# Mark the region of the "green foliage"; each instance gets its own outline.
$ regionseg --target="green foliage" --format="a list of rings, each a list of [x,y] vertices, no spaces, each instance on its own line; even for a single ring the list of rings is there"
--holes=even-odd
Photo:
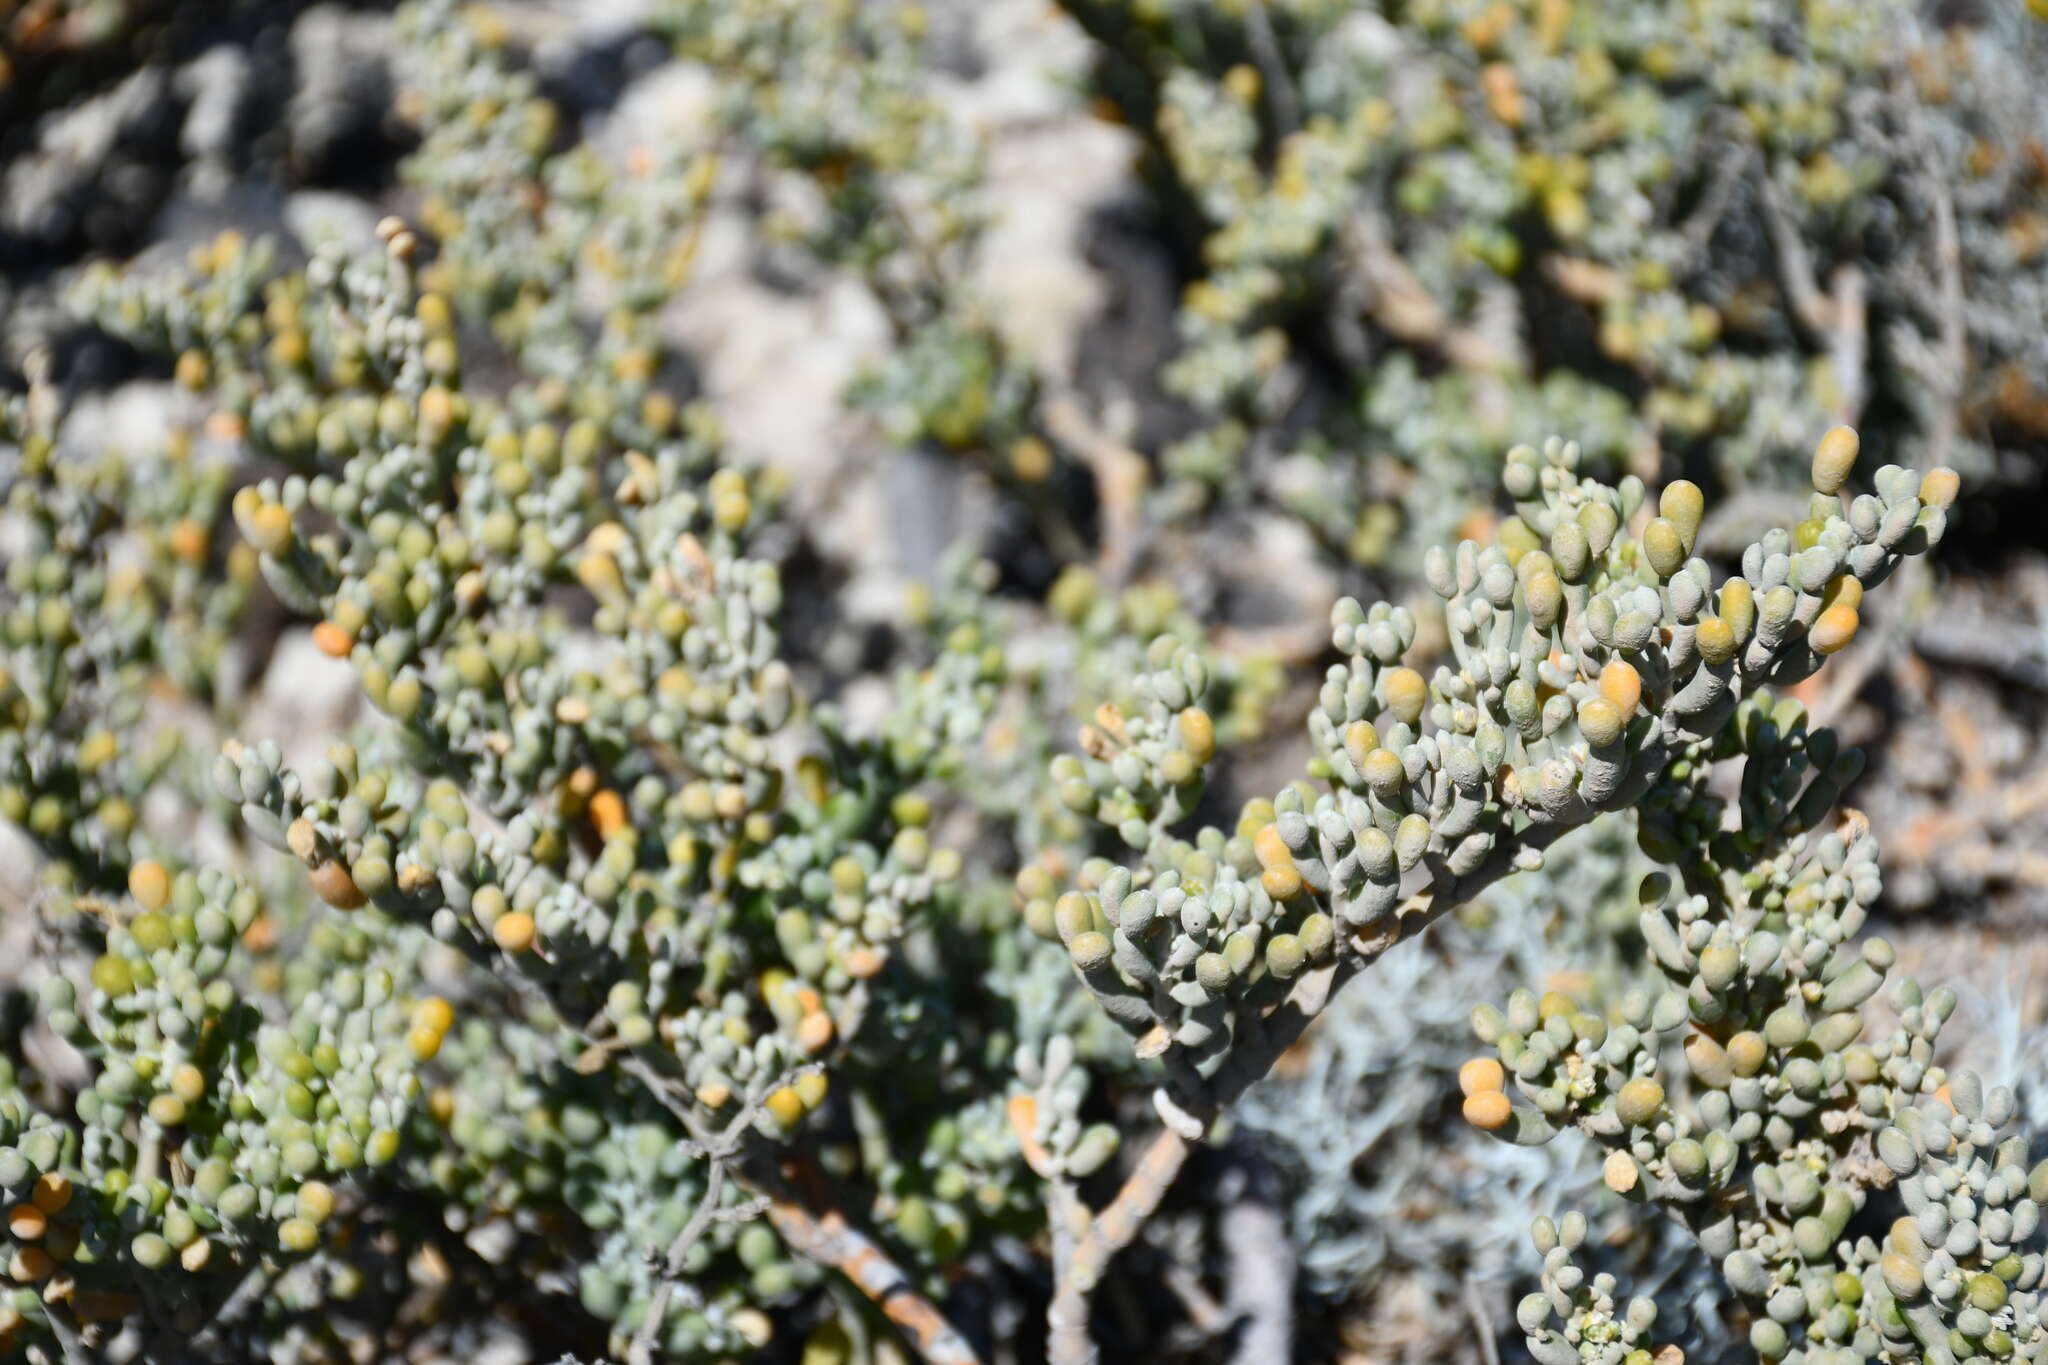
[[[2048,181],[2019,142],[2039,99],[1989,29],[1939,36],[1905,5],[1810,4],[1792,21],[1739,5],[1419,4],[1388,18],[1332,4],[1072,3],[1102,109],[1136,128],[1153,205],[1187,234],[1174,346],[1137,387],[1169,409],[1159,450],[1132,452],[1022,350],[974,284],[990,220],[988,143],[944,99],[944,29],[916,6],[666,0],[643,25],[710,83],[704,128],[610,159],[545,92],[515,29],[483,8],[420,0],[395,16],[397,109],[421,134],[399,171],[413,218],[307,245],[228,230],[177,257],[66,274],[69,314],[160,367],[172,427],[140,451],[80,437],[83,402],[39,349],[0,408],[0,816],[35,849],[23,966],[0,1059],[0,1349],[127,1358],[334,1359],[362,1348],[475,1355],[494,1331],[628,1359],[871,1358],[880,1332],[954,1365],[1028,1314],[1061,1365],[1092,1357],[1089,1295],[1128,1268],[1139,1300],[1207,1297],[1176,1236],[1142,1240],[1181,1168],[1354,978],[1461,906],[1479,945],[1491,891],[1554,899],[1574,968],[1472,1013],[1489,1057],[1409,1067],[1402,1123],[1451,1118],[1517,1145],[1589,1138],[1622,1205],[1659,1204],[1725,1283],[1721,1329],[1787,1363],[2048,1358],[2039,1204],[2015,1097],[1937,1059],[1954,993],[1888,981],[1898,954],[1864,927],[1881,894],[1875,835],[1839,803],[1864,761],[1789,695],[1862,632],[1866,595],[1944,540],[1965,473],[2000,480],[2040,451],[2030,375],[2048,256],[2032,235]],[[871,638],[818,563],[803,488],[735,451],[662,326],[718,213],[746,218],[764,274],[857,283],[887,325],[838,404],[882,449],[958,455],[1031,546],[958,545]],[[1535,1223],[1540,1283],[1515,1314],[1537,1360],[1643,1365],[1669,1338],[1576,1213]],[[1305,563],[1384,573],[1384,601],[1339,595],[1310,640],[1213,627],[1230,582],[1282,578],[1232,537],[1277,526],[1310,544]],[[342,734],[270,734],[242,684],[281,630],[368,704]],[[1857,418],[1879,454],[1931,453],[1932,473],[1870,460],[1846,423],[1820,438],[1804,507],[1720,510],[1835,419]],[[1587,874],[1545,868],[1555,841],[1592,826]],[[1596,884],[1635,885],[1628,838],[1657,870],[1619,915]],[[1433,1256],[1478,1259],[1479,1218],[1427,1242]],[[1248,1126],[1285,1145],[1288,1097],[1271,1088]],[[1410,994],[1436,987],[1412,951],[1381,966]],[[1425,1132],[1382,1149],[1427,1162]]]
[[[1731,487],[1777,484],[1775,455],[1830,421],[1856,423],[1887,454],[1928,446],[1973,477],[2040,468],[2039,315],[2048,283],[2038,23],[2003,5],[1976,27],[1942,31],[1913,3],[1806,5],[1500,3],[1466,0],[1366,9],[1314,0],[1231,6],[1115,0],[1063,4],[1097,40],[1096,86],[1145,142],[1160,211],[1197,238],[1178,316],[1179,349],[1158,380],[1205,420],[1164,456],[1163,506],[1179,513],[1265,494],[1264,463],[1285,456],[1304,486],[1290,501],[1335,551],[1378,565],[1394,547],[1369,521],[1391,499],[1411,525],[1411,554],[1444,537],[1497,449],[1536,430],[1573,432],[1587,453],[1646,474],[1663,452]],[[1446,491],[1440,465],[1451,452],[1477,463]]]

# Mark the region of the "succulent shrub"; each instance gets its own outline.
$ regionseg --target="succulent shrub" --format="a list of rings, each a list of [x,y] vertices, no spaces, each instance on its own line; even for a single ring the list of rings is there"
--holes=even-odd
[[[69,314],[166,380],[160,440],[124,449],[50,350],[32,349],[0,407],[0,816],[34,854],[6,927],[25,960],[0,1001],[1,1350],[47,1359],[314,1359],[520,1347],[652,1359],[1090,1358],[1117,1327],[1090,1309],[1105,1282],[1194,1323],[1210,1208],[1175,1177],[1236,1126],[1306,1189],[1294,1228],[1316,1294],[1400,1268],[1448,1306],[1540,1199],[1660,1204],[1674,1216],[1610,1255],[1583,1212],[1535,1221],[1540,1288],[1514,1314],[1537,1359],[1627,1362],[1729,1331],[1781,1361],[2041,1358],[2041,1166],[2027,1167],[2025,1096],[1946,1070],[1934,1051],[1953,996],[1886,980],[1898,955],[1863,929],[1880,887],[1869,822],[1834,807],[1864,762],[1791,694],[1860,634],[1867,594],[1944,538],[1961,480],[1859,459],[1847,425],[1820,439],[1803,516],[1751,508],[1710,544],[1706,494],[1661,460],[1740,486],[1833,417],[1862,417],[1887,454],[1921,450],[2000,480],[1991,451],[2033,453],[2028,362],[2041,176],[2010,138],[2037,100],[1989,25],[1938,39],[1906,10],[1816,7],[1780,26],[1743,11],[1418,6],[1387,20],[1326,5],[1075,5],[1104,95],[1149,141],[1148,174],[1200,238],[1162,388],[1194,416],[1150,461],[1078,417],[1071,383],[1027,364],[969,281],[986,222],[984,142],[938,97],[945,33],[917,6],[660,3],[642,27],[712,79],[707,127],[613,160],[548,92],[514,25],[480,7],[422,0],[393,18],[404,215],[317,241],[227,230],[185,250],[66,274]],[[965,544],[869,639],[821,579],[781,473],[736,457],[663,325],[714,214],[739,210],[778,279],[856,278],[881,306],[889,337],[842,398],[890,447],[966,453],[1044,545],[1029,573]],[[1338,600],[1309,644],[1210,628],[1225,571],[1187,554],[1252,504],[1277,503],[1340,560],[1421,569],[1417,592]],[[280,734],[263,714],[263,656],[301,641],[362,705],[334,734]],[[1391,1248],[1385,1225],[1448,1191],[1486,1206]],[[1344,373],[1340,403],[1307,402],[1300,364],[1326,341]],[[1696,1324],[1621,1297],[1620,1274],[1706,1309]],[[1384,1076],[1383,1129],[1349,1151],[1361,1082]],[[1471,999],[1533,974],[1532,986],[1469,1016],[1489,1056],[1455,1042]],[[1561,299],[1591,348],[1529,325]],[[1466,518],[1507,445],[1497,517]],[[1317,1064],[1279,1066],[1323,1017]]]
[[[1038,931],[1063,942],[1090,992],[1164,1071],[1154,1098],[1165,1127],[1109,1208],[1077,1228],[1051,1312],[1055,1359],[1090,1359],[1086,1304],[1099,1275],[1223,1108],[1263,1074],[1338,989],[1399,942],[1517,867],[1533,871],[1554,839],[1611,811],[1635,808],[1639,847],[1666,871],[1644,879],[1641,939],[1673,986],[1584,1003],[1559,990],[1478,1008],[1473,1028],[1500,1052],[1459,1068],[1467,1121],[1523,1144],[1547,1142],[1569,1121],[1610,1147],[1602,1178],[1615,1193],[1672,1205],[1754,1316],[1749,1342],[1766,1359],[2029,1357],[2048,1343],[2036,1311],[2042,1264],[2026,1137],[1999,1142],[2015,1097],[1964,1072],[1951,1088],[1931,1049],[1955,997],[1902,986],[1896,1032],[1865,1046],[1861,1011],[1897,957],[1882,938],[1852,946],[1879,891],[1874,844],[1860,814],[1821,832],[1862,758],[1770,690],[1801,682],[1859,631],[1865,591],[1941,539],[1958,484],[1951,470],[1878,469],[1872,493],[1848,495],[1856,434],[1836,427],[1815,448],[1809,518],[1757,540],[1718,586],[1692,550],[1705,499],[1682,480],[1649,505],[1639,482],[1610,487],[1582,476],[1569,442],[1510,451],[1504,480],[1517,508],[1494,545],[1430,553],[1424,572],[1443,600],[1454,661],[1427,678],[1401,661],[1415,634],[1412,611],[1343,601],[1333,613],[1334,664],[1308,721],[1316,752],[1307,779],[1246,807],[1235,832],[1175,833],[1205,750],[1197,671],[1158,651],[1139,716],[1105,712],[1053,774],[1137,855],[1135,868],[1105,860],[1084,867],[1076,889],[1025,913]],[[1538,1359],[1646,1359],[1656,1305],[1641,1299],[1617,1314],[1612,1276],[1588,1277],[1572,1260],[1586,1223],[1536,1224],[1546,1287],[1517,1310]],[[1848,1231],[1876,1190],[1903,1203],[1886,1252]],[[1734,820],[1713,781],[1717,765],[1741,761]],[[1680,1054],[1698,1097],[1680,1108],[1665,1067]]]

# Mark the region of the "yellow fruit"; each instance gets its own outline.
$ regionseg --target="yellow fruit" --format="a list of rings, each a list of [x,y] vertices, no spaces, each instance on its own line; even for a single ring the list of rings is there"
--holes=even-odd
[[[1763,1037],[1755,1032],[1746,1030],[1731,1037],[1725,1050],[1736,1076],[1745,1077],[1754,1076],[1760,1071],[1767,1057],[1767,1046]]]
[[[1044,481],[1051,472],[1053,457],[1050,449],[1045,442],[1035,437],[1028,436],[1019,440],[1011,449],[1011,471],[1022,482],[1037,484]]]
[[[1601,671],[1598,681],[1601,694],[1617,708],[1625,719],[1633,715],[1640,701],[1642,688],[1639,672],[1630,664],[1620,659],[1608,663]]]
[[[1854,638],[1860,626],[1860,616],[1853,606],[1838,604],[1823,611],[1809,632],[1809,641],[1815,652],[1824,655],[1832,654],[1847,646]]]
[[[37,1283],[49,1277],[55,1270],[55,1262],[48,1253],[39,1248],[31,1246],[18,1249],[11,1258],[8,1267],[8,1276],[18,1284]]]
[[[1645,527],[1642,538],[1643,550],[1653,570],[1661,577],[1668,578],[1675,574],[1684,562],[1687,552],[1685,542],[1679,529],[1670,519],[1661,516],[1654,519]]]
[[[1504,1071],[1497,1059],[1487,1057],[1471,1059],[1463,1064],[1458,1073],[1459,1084],[1463,1094],[1468,1097],[1479,1094],[1503,1091],[1505,1078]]]
[[[1755,598],[1753,589],[1746,579],[1735,577],[1726,581],[1719,592],[1719,615],[1729,626],[1738,644],[1747,640],[1754,623],[1755,613]]]
[[[439,1034],[445,1034],[452,1025],[454,1017],[452,1007],[444,998],[435,996],[421,999],[412,1010],[411,1021],[413,1027],[427,1029]]]
[[[1397,719],[1412,726],[1419,720],[1428,699],[1427,684],[1420,673],[1411,668],[1399,667],[1388,671],[1382,678],[1382,685],[1388,706]]]
[[[1299,871],[1291,865],[1267,867],[1261,876],[1261,884],[1267,895],[1278,902],[1290,900],[1301,893],[1302,881]]]
[[[206,529],[187,517],[175,523],[169,532],[168,545],[173,555],[185,563],[199,563],[205,561],[208,545]]]
[[[331,1215],[335,1202],[332,1188],[320,1181],[307,1181],[297,1192],[296,1201],[298,1214],[317,1227]]]
[[[1379,742],[1376,730],[1370,723],[1360,720],[1352,723],[1346,727],[1343,738],[1346,755],[1362,774],[1367,760],[1372,752],[1378,748]]]
[[[442,1045],[443,1035],[435,1030],[415,1026],[409,1031],[407,1039],[409,1048],[417,1059],[423,1062],[432,1060],[438,1053]]]
[[[1595,749],[1605,748],[1614,744],[1623,736],[1625,721],[1618,707],[1604,697],[1592,697],[1581,703],[1577,710],[1579,728],[1586,741]]]
[[[1268,824],[1260,829],[1253,840],[1254,853],[1263,868],[1293,868],[1293,856],[1275,824]]]
[[[829,1047],[836,1031],[831,1016],[820,1010],[805,1014],[799,1022],[796,1032],[799,1047],[808,1055],[815,1055]]]
[[[609,840],[617,831],[625,827],[629,819],[623,799],[618,792],[610,789],[601,790],[591,797],[588,812],[592,826],[601,839]]]
[[[1467,1122],[1482,1130],[1493,1131],[1503,1127],[1512,1116],[1512,1104],[1501,1090],[1489,1090],[1468,1095],[1463,1102],[1462,1113]]]
[[[1363,767],[1363,774],[1368,784],[1376,790],[1383,788],[1399,789],[1406,783],[1406,770],[1399,756],[1388,748],[1379,748],[1369,754]]]
[[[1722,664],[1733,658],[1737,646],[1734,631],[1723,618],[1710,616],[1702,619],[1696,628],[1695,641],[1703,660],[1710,665]]]
[[[509,953],[523,953],[531,947],[535,937],[536,927],[532,916],[523,912],[513,911],[501,916],[492,927],[493,938],[500,948]]]
[[[785,1086],[770,1093],[763,1102],[763,1106],[774,1119],[785,1128],[792,1128],[800,1121],[806,1112],[801,1097],[793,1087]]]
[[[343,628],[331,621],[324,620],[314,626],[311,637],[314,644],[323,654],[335,658],[344,658],[350,653],[353,643],[352,637]]]
[[[1623,1122],[1633,1125],[1643,1125],[1649,1123],[1663,1106],[1665,1094],[1661,1085],[1653,1079],[1640,1077],[1623,1084],[1616,1101],[1616,1112]]]
[[[350,910],[357,909],[367,903],[367,898],[353,880],[347,867],[338,861],[327,861],[311,870],[309,877],[316,894],[324,901],[337,909]]]
[[[1815,449],[1812,461],[1811,476],[1814,489],[1823,494],[1835,494],[1843,487],[1859,453],[1860,441],[1856,431],[1846,426],[1836,426],[1825,433]]]
[[[1672,523],[1677,530],[1688,553],[1695,542],[1704,511],[1704,499],[1700,488],[1691,481],[1680,479],[1665,487],[1660,495],[1659,506],[1660,516]]]
[[[31,1202],[45,1214],[53,1216],[63,1211],[70,1203],[73,1193],[73,1184],[66,1176],[53,1172],[47,1172],[38,1178],[31,1192]]]
[[[168,902],[170,891],[170,877],[164,866],[155,860],[144,860],[134,865],[129,874],[128,883],[131,896],[147,911],[160,911]]]
[[[292,517],[281,503],[263,503],[252,512],[248,520],[248,539],[260,552],[275,555],[283,551],[290,543],[292,531]]]

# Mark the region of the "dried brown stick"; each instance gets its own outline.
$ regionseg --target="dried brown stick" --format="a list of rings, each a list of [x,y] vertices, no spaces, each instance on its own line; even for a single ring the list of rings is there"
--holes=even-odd
[[[807,1190],[801,1201],[782,1179],[767,1180],[767,1217],[780,1235],[801,1255],[837,1270],[897,1326],[929,1365],[981,1365],[973,1348],[931,1302],[916,1291],[905,1274],[878,1245],[850,1223],[832,1201],[814,1167],[804,1162],[791,1162],[792,1169]],[[815,1215],[807,1205],[823,1207]]]

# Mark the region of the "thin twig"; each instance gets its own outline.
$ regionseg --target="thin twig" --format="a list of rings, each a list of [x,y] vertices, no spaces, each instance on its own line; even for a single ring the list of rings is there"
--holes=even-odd
[[[45,1315],[58,1342],[65,1360],[70,1365],[91,1365],[92,1355],[86,1348],[76,1326],[71,1322],[68,1309],[56,1304],[50,1304]]]
[[[1828,300],[1819,287],[1805,243],[1792,222],[1767,164],[1762,165],[1757,179],[1758,200],[1779,269],[1781,284],[1794,320],[1814,344],[1825,344],[1832,322]]]
[[[770,1202],[762,1196],[728,1209],[720,1209],[727,1172],[727,1158],[715,1157],[709,1160],[706,1189],[689,1221],[668,1248],[661,1277],[647,1311],[628,1350],[630,1365],[651,1365],[653,1342],[665,1317],[671,1298],[683,1275],[690,1251],[713,1224],[751,1221],[765,1212]]]
[[[838,1270],[902,1329],[930,1365],[981,1365],[973,1348],[936,1308],[916,1291],[905,1274],[874,1241],[851,1225],[818,1181],[809,1195],[823,1204],[816,1214],[802,1204],[776,1168],[776,1151],[763,1144],[750,1144],[744,1158],[737,1160],[731,1176],[752,1194],[768,1201],[763,1211],[790,1247],[821,1265]],[[619,1056],[619,1067],[640,1081],[649,1094],[675,1117],[703,1150],[715,1150],[719,1137],[677,1092],[675,1084],[635,1053]],[[593,1041],[586,1030],[571,1025],[540,984],[511,969],[499,966],[499,976],[523,993],[545,1002],[586,1045]]]
[[[1086,465],[1094,476],[1102,511],[1102,534],[1096,569],[1105,586],[1113,590],[1127,582],[1141,556],[1143,497],[1151,475],[1144,457],[1102,431],[1071,395],[1051,398],[1042,408],[1047,431]]]
[[[1467,1275],[1463,1284],[1463,1296],[1468,1312],[1472,1318],[1484,1365],[1500,1365],[1500,1358],[1495,1337],[1495,1331],[1485,1299],[1480,1293],[1476,1280]]]
[[[729,1161],[741,1151],[746,1129],[756,1120],[762,1098],[788,1081],[779,1077],[773,1085],[751,1085],[740,1111],[719,1136],[716,1147],[692,1144],[699,1149],[693,1154],[708,1164],[706,1187],[689,1220],[669,1246],[657,1288],[628,1350],[629,1365],[652,1365],[654,1340],[665,1317],[675,1288],[683,1274],[690,1251],[715,1222],[747,1221],[764,1211],[767,1201],[759,1198],[729,1210],[720,1210]]]
[[[1369,285],[1368,310],[1380,327],[1400,341],[1431,347],[1458,369],[1479,372],[1495,372],[1517,368],[1517,358],[1476,330],[1456,324],[1392,244],[1390,230],[1375,209],[1364,206],[1350,216],[1340,234],[1343,247]]]
[[[1541,264],[1544,275],[1559,291],[1575,301],[1591,305],[1603,305],[1618,296],[1625,287],[1625,278],[1618,269],[1587,259],[1553,252],[1545,254]]]
[[[1693,262],[1707,249],[1716,228],[1725,216],[1753,152],[1752,144],[1745,138],[1735,137],[1728,141],[1715,161],[1708,184],[1699,201],[1680,227],[1680,234],[1685,243],[1687,264]]]
[[[1076,1246],[1067,1276],[1055,1284],[1054,1298],[1048,1313],[1048,1356],[1054,1365],[1093,1365],[1099,1354],[1088,1328],[1089,1298],[1111,1259],[1132,1240],[1161,1203],[1191,1152],[1187,1141],[1171,1128],[1163,1128],[1129,1175],[1109,1206],[1092,1220],[1087,1233]]]
[[[929,1365],[980,1365],[973,1348],[939,1311],[913,1288],[904,1272],[869,1238],[852,1226],[823,1189],[823,1181],[808,1163],[793,1163],[809,1187],[801,1203],[783,1179],[756,1172],[770,1201],[766,1213],[774,1228],[793,1248],[815,1262],[835,1268],[904,1332]],[[823,1206],[815,1217],[804,1203]]]
[[[1850,261],[1838,265],[1832,276],[1832,311],[1834,325],[1830,332],[1829,353],[1836,389],[1835,420],[1847,426],[1859,421],[1867,399],[1868,315],[1866,278],[1860,267]]]
[[[1836,387],[1835,420],[1848,424],[1859,419],[1866,398],[1868,353],[1866,283],[1861,269],[1850,263],[1843,263],[1832,273],[1832,294],[1821,291],[1809,252],[1780,197],[1767,160],[1760,165],[1758,196],[1787,302],[1795,321],[1813,344],[1827,350]]]
[[[207,1351],[220,1342],[224,1333],[234,1328],[266,1291],[270,1283],[270,1274],[261,1264],[252,1266],[202,1330],[191,1339],[190,1346],[195,1351]]]
[[[1937,320],[1940,331],[1939,372],[1927,376],[1941,399],[1929,437],[1929,460],[1937,466],[1948,463],[1957,433],[1960,404],[1968,360],[1965,332],[1961,250],[1953,198],[1947,180],[1936,163],[1934,148],[1921,120],[1922,186],[1933,204],[1935,266],[1941,302]]]
[[[1244,16],[1248,44],[1262,78],[1278,133],[1283,137],[1301,126],[1303,114],[1302,103],[1262,0],[1248,0]]]
[[[1180,1300],[1196,1330],[1206,1339],[1213,1337],[1231,1323],[1227,1311],[1201,1283],[1199,1277],[1185,1266],[1176,1263],[1165,1266],[1162,1277],[1167,1287]]]
[[[1089,1214],[1071,1178],[1036,1136],[1038,1110],[1035,1095],[1024,1094],[1013,1097],[1006,1108],[1010,1127],[1028,1167],[1046,1182],[1045,1202],[1052,1247],[1053,1280],[1056,1286],[1070,1278],[1074,1250],[1087,1229]]]
[[[1088,1229],[1090,1218],[1088,1209],[1071,1180],[1063,1174],[1056,1174],[1047,1180],[1046,1201],[1048,1222],[1052,1241],[1053,1282],[1056,1286],[1073,1280],[1075,1254]]]

